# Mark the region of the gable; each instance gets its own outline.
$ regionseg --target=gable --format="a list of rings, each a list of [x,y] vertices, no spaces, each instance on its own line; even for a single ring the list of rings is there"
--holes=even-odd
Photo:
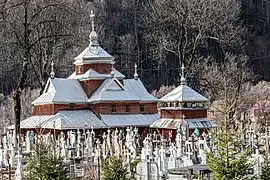
[[[140,101],[140,98],[131,92],[122,85],[121,82],[114,77],[115,78],[109,78],[104,80],[103,82],[95,91],[91,96],[88,101],[89,102],[99,102],[104,101],[102,102],[111,101]]]
[[[113,81],[112,82],[107,89],[107,91],[123,91],[124,90],[115,80]]]

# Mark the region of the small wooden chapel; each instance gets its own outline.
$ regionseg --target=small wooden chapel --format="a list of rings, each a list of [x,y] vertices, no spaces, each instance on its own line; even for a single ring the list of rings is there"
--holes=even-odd
[[[199,134],[201,134],[205,131],[207,131],[211,128],[216,127],[216,124],[207,118],[207,109],[208,99],[203,96],[188,86],[187,85],[185,77],[184,72],[185,67],[183,66],[180,68],[182,69],[181,82],[179,86],[170,92],[160,99],[161,104],[160,109],[160,119],[156,121],[149,126],[152,128],[156,128],[159,132],[159,134],[163,135],[170,139],[174,142],[176,135],[176,129],[183,129],[183,125],[186,132],[187,137],[191,136],[194,132],[199,131]]]

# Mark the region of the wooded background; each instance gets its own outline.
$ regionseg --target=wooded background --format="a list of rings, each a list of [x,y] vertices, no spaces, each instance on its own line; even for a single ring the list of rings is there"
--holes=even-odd
[[[15,119],[19,119],[22,104],[23,118],[28,116],[31,112],[31,100],[37,97],[43,88],[50,73],[50,63],[54,59],[56,77],[68,77],[74,70],[73,59],[89,45],[89,35],[91,31],[91,24],[90,13],[92,9],[95,13],[96,32],[98,32],[100,45],[114,57],[116,62],[115,67],[129,78],[133,78],[134,64],[138,64],[139,76],[149,91],[156,90],[152,93],[158,97],[163,95],[175,86],[179,85],[181,65],[185,64],[186,68],[188,85],[200,92],[213,101],[219,101],[224,95],[224,87],[230,98],[233,109],[239,108],[239,100],[245,109],[257,100],[268,98],[268,89],[263,87],[270,85],[262,82],[256,85],[260,80],[270,80],[270,0],[148,0],[0,0],[0,85],[2,116],[7,119],[13,119],[6,116],[14,116],[10,111],[14,107],[15,112]],[[255,89],[264,91],[261,96],[248,101],[240,98],[256,94]],[[15,103],[12,103],[11,93]]]
[[[90,11],[95,10],[97,29],[100,39],[100,45],[115,57],[116,63],[115,67],[129,78],[133,76],[133,67],[136,62],[139,67],[139,75],[149,90],[157,89],[162,85],[178,85],[181,62],[185,63],[189,74],[188,82],[192,86],[196,86],[197,71],[195,67],[207,58],[209,63],[213,62],[223,62],[226,53],[233,55],[247,55],[247,64],[254,72],[257,81],[263,79],[270,80],[269,28],[270,20],[270,0],[226,0],[113,0],[64,0],[1,0],[0,9],[0,44],[0,58],[1,62],[0,69],[0,92],[6,95],[12,92],[16,86],[22,70],[23,60],[28,53],[27,60],[29,64],[27,74],[26,87],[41,88],[48,77],[50,70],[50,63],[53,58],[56,63],[56,77],[66,77],[74,71],[73,60],[89,43],[88,36],[91,30]]]

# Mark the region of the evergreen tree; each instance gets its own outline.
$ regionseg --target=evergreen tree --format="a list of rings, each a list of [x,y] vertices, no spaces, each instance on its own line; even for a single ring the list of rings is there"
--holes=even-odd
[[[264,161],[262,166],[261,177],[260,175],[260,180],[269,180],[270,178],[270,159],[268,155],[265,155],[264,157]]]
[[[123,166],[123,164],[122,160],[114,156],[111,157],[103,162],[103,170],[102,168],[103,178],[101,179],[106,180],[128,180],[128,176],[127,178],[128,173],[127,168]]]
[[[64,164],[62,159],[60,158],[55,157],[53,153],[51,152],[49,147],[45,145],[42,142],[37,145],[36,146],[35,154],[29,159],[27,163],[26,170],[28,172],[26,177],[24,178],[27,180],[67,180],[68,178],[68,173],[67,168]]]
[[[248,158],[250,151],[248,150],[241,152],[241,143],[239,137],[238,139],[236,135],[234,132],[230,131],[225,133],[223,132],[219,133],[214,141],[214,146],[215,144],[216,148],[215,152],[207,152],[207,164],[210,170],[212,171],[214,179],[219,180],[230,180],[249,179],[247,175],[248,175],[248,171],[250,170],[252,165],[248,162]]]

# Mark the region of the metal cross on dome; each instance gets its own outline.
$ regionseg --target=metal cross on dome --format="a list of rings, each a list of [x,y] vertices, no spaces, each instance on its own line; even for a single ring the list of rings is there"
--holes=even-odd
[[[52,59],[51,66],[51,71],[50,75],[52,79],[55,77],[54,68],[54,63]]]
[[[182,70],[181,81],[181,85],[185,85],[186,83],[185,74],[184,76],[184,72],[185,68],[183,63],[181,69]]]
[[[90,18],[91,18],[92,27],[92,31],[94,31],[94,26],[95,28],[94,24],[94,20],[95,14],[94,15],[93,10],[91,10]]]
[[[93,11],[91,9],[91,13],[90,15],[92,26],[92,30],[89,36],[90,45],[89,46],[91,53],[98,55],[99,54],[98,39],[98,35],[95,31],[95,27],[94,20],[95,15]]]
[[[138,78],[137,66],[136,62],[134,68],[135,68],[134,79],[137,80]]]

